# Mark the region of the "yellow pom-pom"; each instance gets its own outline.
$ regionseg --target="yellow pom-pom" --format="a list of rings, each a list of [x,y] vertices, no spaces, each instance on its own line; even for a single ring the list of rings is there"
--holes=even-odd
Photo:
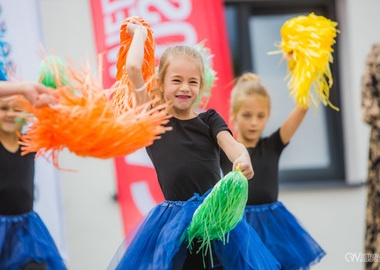
[[[337,23],[330,20],[322,16],[316,16],[313,12],[307,16],[299,16],[285,22],[281,29],[282,42],[279,46],[283,53],[293,56],[288,63],[288,74],[287,79],[290,76],[287,87],[291,90],[290,94],[298,105],[305,108],[309,107],[312,101],[318,108],[321,101],[324,106],[328,105],[337,111],[339,109],[329,102],[330,87],[332,86],[333,80],[329,66],[333,61],[332,53],[333,51],[332,47],[335,42],[335,38],[339,31],[336,29]],[[314,93],[310,90],[313,85]]]

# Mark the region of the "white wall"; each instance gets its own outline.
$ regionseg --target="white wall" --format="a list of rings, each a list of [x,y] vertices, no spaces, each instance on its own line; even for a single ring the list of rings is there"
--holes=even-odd
[[[366,191],[364,187],[355,187],[337,188],[332,186],[331,188],[323,190],[323,189],[288,190],[280,192],[279,198],[283,203],[293,214],[310,234],[326,252],[326,256],[315,266],[311,270],[360,270],[364,269],[364,263],[356,261],[347,261],[346,254],[351,253],[357,254],[364,253],[365,205],[365,199]]]
[[[348,183],[356,183],[361,182],[366,179],[367,173],[367,165],[369,134],[369,127],[362,122],[360,109],[361,103],[361,97],[360,92],[361,82],[366,56],[372,45],[376,42],[380,41],[380,18],[377,13],[380,9],[380,2],[376,0],[365,0],[361,1],[353,0],[337,0],[337,5],[340,34],[339,47],[339,61],[341,84],[343,121],[346,165],[346,179]]]

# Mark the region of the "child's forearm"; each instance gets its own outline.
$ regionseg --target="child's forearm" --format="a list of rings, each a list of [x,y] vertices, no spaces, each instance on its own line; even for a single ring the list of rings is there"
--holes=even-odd
[[[242,143],[236,142],[235,146],[231,152],[230,150],[231,161],[233,164],[233,168],[231,169],[235,170],[237,169],[239,164],[240,164],[240,169],[247,179],[251,179],[252,178],[254,174],[249,154],[246,148]]]
[[[297,105],[290,114],[280,129],[280,134],[283,144],[287,144],[293,136],[301,124],[308,110],[308,108],[304,108]]]
[[[17,82],[8,82],[2,81],[4,82],[0,82],[0,97],[16,95],[24,95],[24,88],[20,87],[23,85],[21,85]]]
[[[55,104],[57,101],[56,97],[54,96],[54,92],[50,91],[53,90],[39,83],[33,82],[21,81],[17,81],[11,82],[7,81],[5,82],[0,82],[0,97],[16,95],[22,95],[36,107],[47,106],[51,104]]]
[[[240,169],[247,179],[252,178],[254,173],[252,167],[251,161],[247,150],[244,145],[236,141],[228,131],[221,131],[217,136],[218,143],[227,156],[229,160],[234,164],[232,170],[235,170],[238,164],[241,163]]]
[[[237,142],[235,143],[234,143],[233,147],[229,148],[228,153],[228,154],[226,153],[227,156],[232,163],[234,163],[236,159],[237,159],[243,155],[247,154],[247,151],[244,145],[238,142]]]
[[[126,61],[126,69],[131,86],[132,90],[135,92],[138,106],[139,105],[149,101],[149,97],[146,91],[145,86],[145,82],[142,75],[142,67],[144,59],[144,46],[146,38],[146,34],[142,31],[135,31],[133,39],[131,43],[130,49],[129,49]]]
[[[129,77],[132,76],[136,75],[135,73],[139,72],[141,75],[142,71],[142,67],[144,59],[144,46],[146,39],[146,34],[142,31],[136,31],[134,34],[128,53],[126,61],[126,69]]]

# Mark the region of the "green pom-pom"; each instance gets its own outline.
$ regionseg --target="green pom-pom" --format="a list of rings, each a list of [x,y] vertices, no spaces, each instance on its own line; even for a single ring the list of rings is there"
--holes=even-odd
[[[65,66],[63,62],[59,57],[53,56],[48,56],[41,62],[39,72],[39,76],[41,79],[41,83],[45,85],[46,86],[57,89],[57,81],[59,80],[60,84],[63,85],[68,85],[70,84],[68,78],[68,76],[65,70]]]
[[[25,114],[25,117],[24,117],[21,115],[17,116],[15,119],[15,120],[17,124],[20,123],[23,125],[21,126],[25,126],[27,124],[27,120],[26,122],[28,112],[24,111],[20,113]]]
[[[195,102],[195,106],[205,108],[211,96],[211,90],[214,86],[214,82],[217,78],[216,77],[216,71],[212,69],[212,58],[215,56],[211,54],[211,53],[210,49],[204,46],[205,41],[202,41],[194,46],[194,47],[201,55],[203,59],[204,65],[204,75],[205,79],[204,86],[202,91]]]
[[[211,241],[216,240],[222,240],[224,243],[228,241],[229,232],[241,221],[244,215],[244,210],[247,202],[248,194],[248,182],[245,176],[239,171],[232,171],[219,181],[197,209],[194,214],[191,222],[182,240],[187,236],[190,251],[191,251],[193,241],[197,241],[200,242],[200,247],[198,253],[202,248],[204,256],[209,251],[211,255]]]

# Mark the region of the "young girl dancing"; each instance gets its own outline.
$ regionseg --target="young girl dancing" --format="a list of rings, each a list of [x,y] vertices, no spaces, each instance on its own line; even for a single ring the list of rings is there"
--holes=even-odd
[[[120,260],[116,269],[196,269],[213,268],[208,253],[203,262],[202,252],[197,253],[198,247],[196,243],[192,253],[188,251],[186,242],[181,243],[181,238],[190,222],[195,211],[207,194],[220,179],[219,146],[223,149],[233,164],[234,170],[240,162],[242,172],[249,180],[253,175],[251,162],[245,147],[234,140],[226,124],[216,111],[211,109],[198,115],[193,109],[193,105],[201,91],[204,83],[204,69],[202,56],[194,48],[186,46],[177,46],[166,49],[160,60],[158,75],[158,88],[151,93],[154,97],[158,97],[161,103],[172,102],[167,111],[172,117],[168,125],[172,127],[172,131],[167,132],[146,149],[153,163],[158,176],[158,180],[166,201],[155,207],[147,216]],[[214,269],[279,269],[279,264],[261,242],[252,228],[243,220],[230,233],[228,242],[224,244],[220,241],[213,241]],[[142,67],[147,29],[138,22],[132,20],[127,27],[127,31],[133,38],[126,61],[126,70],[139,104],[149,100],[142,74]]]
[[[10,270],[19,269],[29,270],[30,269],[40,270],[45,269],[66,269],[66,268],[52,238],[43,222],[38,215],[33,210],[34,176],[34,161],[35,157],[33,153],[22,156],[18,137],[16,132],[21,132],[22,126],[22,121],[18,121],[14,113],[18,111],[19,104],[13,99],[7,98],[1,98],[9,95],[23,95],[36,106],[41,106],[54,103],[55,99],[48,88],[40,84],[29,82],[0,82],[0,265],[0,269]]]
[[[277,201],[279,188],[278,176],[280,155],[295,133],[307,113],[307,109],[296,106],[281,127],[267,138],[260,138],[270,115],[270,95],[261,82],[259,77],[252,73],[244,73],[237,81],[231,93],[231,106],[230,113],[237,132],[237,141],[241,142],[248,150],[255,172],[254,178],[248,182],[249,186],[248,200],[245,212],[247,221],[256,231],[264,243],[280,263],[282,269],[307,269],[310,265],[319,261],[326,254],[307,232],[300,226],[295,218],[284,206],[281,202]],[[221,151],[221,162],[223,173],[227,173],[232,169],[232,165],[225,154]]]

